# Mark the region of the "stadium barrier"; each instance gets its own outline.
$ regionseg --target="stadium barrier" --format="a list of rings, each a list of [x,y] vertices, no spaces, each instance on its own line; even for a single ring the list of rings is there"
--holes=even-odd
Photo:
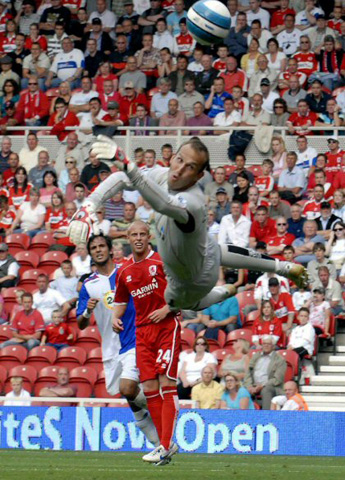
[[[119,132],[123,133],[123,135],[116,135],[115,138],[120,147],[124,149],[127,155],[133,157],[134,150],[138,147],[146,149],[151,148],[155,150],[158,159],[160,158],[161,148],[165,143],[170,143],[175,151],[180,144],[191,137],[182,135],[186,127],[163,127],[167,131],[177,131],[177,135],[151,136],[138,136],[133,134],[138,130],[136,127],[118,127]],[[230,163],[227,152],[229,144],[229,139],[230,133],[223,135],[209,135],[200,137],[208,148],[210,153],[211,167]],[[308,143],[310,147],[314,147],[319,153],[328,151],[327,142],[327,131],[331,134],[338,132],[340,148],[345,149],[345,142],[344,127],[334,127],[327,126],[323,127],[309,127],[316,134],[308,137]],[[257,148],[253,139],[247,148],[245,152],[247,159],[247,165],[256,164],[260,164],[266,158],[270,157],[270,152],[266,153],[261,153]],[[50,154],[50,158],[53,160],[61,144],[56,136],[44,135],[39,136],[39,144],[47,148]],[[287,151],[296,151],[296,140],[297,136],[287,135],[287,127],[274,127],[274,130],[282,136],[286,144]],[[25,141],[25,136],[10,135],[13,146],[13,151],[19,153]],[[47,134],[51,127],[14,127],[10,130],[27,131],[42,131]],[[95,137],[89,136],[87,138],[80,136],[81,144],[84,145],[86,153],[91,148]],[[159,131],[160,127],[141,127],[140,131]],[[224,130],[224,127],[207,127],[208,131]],[[66,130],[77,131],[80,127],[67,127]],[[191,131],[198,131],[201,127],[187,127]],[[243,130],[245,127],[233,127],[232,130]],[[255,127],[245,128],[251,130],[255,130]]]
[[[177,421],[175,438],[181,452],[192,453],[274,455],[345,456],[345,413],[315,412],[231,411],[227,410],[182,410]],[[127,408],[77,407],[0,407],[0,449],[96,451],[107,451],[122,452],[145,451],[153,447],[145,441],[141,431],[136,427],[131,411]]]

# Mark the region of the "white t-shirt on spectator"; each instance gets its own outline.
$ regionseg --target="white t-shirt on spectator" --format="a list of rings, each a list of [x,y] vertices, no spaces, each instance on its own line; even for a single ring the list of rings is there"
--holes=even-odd
[[[29,392],[23,389],[22,389],[19,395],[15,395],[13,391],[9,392],[5,395],[5,399],[6,399],[3,404],[5,406],[30,406],[32,401],[28,400],[32,398]],[[14,401],[11,399],[24,399],[21,401]]]
[[[62,81],[64,81],[73,76],[76,72],[78,68],[84,68],[85,64],[84,53],[80,50],[75,48],[70,52],[66,53],[62,52],[58,53],[55,57],[50,70],[51,71],[56,74],[58,78]]]
[[[93,19],[96,18],[100,18],[102,22],[102,27],[109,28],[114,28],[117,22],[117,18],[115,14],[111,11],[107,9],[104,12],[100,13],[97,11],[93,11],[90,15],[90,16],[87,22],[91,24]]]
[[[80,120],[80,128],[83,129],[87,129],[85,130],[91,129],[94,125],[93,118],[91,112],[85,112]],[[106,117],[107,113],[105,110],[101,109],[97,115],[96,117],[98,120],[102,120],[105,115]]]
[[[70,105],[72,105],[79,106],[88,104],[91,99],[97,97],[99,97],[99,93],[96,91],[91,90],[90,92],[86,93],[80,92],[73,94],[70,101]],[[77,114],[77,116],[81,122],[85,114],[89,113],[87,112],[81,112]]]
[[[24,230],[24,231],[32,229],[38,223],[40,215],[45,215],[47,209],[41,204],[39,204],[32,210],[30,202],[24,202],[19,208],[20,211],[23,212],[21,219],[20,228]]]
[[[250,27],[252,23],[255,20],[260,20],[262,28],[266,28],[268,31],[270,27],[270,15],[268,11],[260,7],[256,13],[255,13],[251,10],[247,11],[247,22]]]
[[[188,383],[193,383],[200,379],[201,379],[201,372],[204,367],[208,364],[212,364],[217,365],[217,361],[214,356],[210,352],[206,352],[201,360],[197,362],[195,361],[196,353],[194,352],[189,354],[185,357],[184,361],[186,364],[185,372],[186,370],[186,376]]]
[[[39,292],[34,293],[33,298],[34,303],[33,306],[35,308],[40,312],[43,317],[45,324],[47,325],[51,323],[52,314],[53,310],[60,308],[67,300],[62,296],[60,292],[49,287],[46,292],[42,294],[38,291]]]
[[[108,235],[111,226],[111,222],[109,220],[105,219],[103,221],[99,223],[97,220],[94,225],[95,225],[96,228],[103,232],[104,235]]]
[[[75,270],[76,276],[79,277],[85,274],[91,273],[91,259],[90,255],[86,255],[88,256],[83,261],[80,256],[77,256],[72,259],[72,263]]]
[[[214,119],[214,126],[223,126],[225,127],[233,125],[233,123],[237,122],[240,123],[241,121],[241,115],[238,111],[234,110],[231,114],[226,117],[226,116],[225,112],[221,112],[216,115]]]
[[[310,23],[308,19],[306,14],[306,10],[304,10],[296,14],[295,24],[297,25],[301,25],[306,26],[310,25]],[[311,11],[310,13],[313,17],[314,16],[317,14],[325,15],[323,9],[318,7],[314,7]]]
[[[293,55],[297,50],[300,44],[300,38],[303,34],[303,32],[302,32],[296,28],[291,32],[283,31],[278,34],[276,38],[279,44],[279,47],[282,48],[283,52],[287,55]]]

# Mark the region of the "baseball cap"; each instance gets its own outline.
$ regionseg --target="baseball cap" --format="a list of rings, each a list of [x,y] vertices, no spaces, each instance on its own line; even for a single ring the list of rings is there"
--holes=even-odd
[[[12,101],[8,100],[10,101],[6,101],[4,105],[5,109],[14,108],[15,106],[15,105]]]
[[[270,278],[268,284],[269,288],[271,286],[279,286],[279,282],[277,278],[273,277],[274,278]]]
[[[134,85],[132,81],[127,81],[126,83],[125,81],[124,88],[127,89],[133,89],[134,87]]]
[[[0,63],[3,64],[12,64],[13,62],[12,58],[8,55],[6,55],[0,59]]]
[[[316,20],[323,19],[325,19],[326,18],[324,14],[322,13],[316,13],[314,16]]]
[[[8,251],[8,249],[9,249],[7,244],[5,243],[0,243],[0,251],[5,252],[3,251]]]
[[[227,194],[227,192],[225,188],[223,187],[219,187],[216,192],[216,196],[218,194]]]
[[[125,6],[130,5],[134,5],[133,0],[124,0],[123,5]]]
[[[108,110],[111,109],[119,109],[119,103],[115,101],[110,101],[107,105]]]
[[[103,168],[103,170],[102,168],[99,172],[99,174],[104,173],[110,174],[112,172],[109,172],[109,170]]]
[[[269,86],[270,86],[270,80],[267,78],[263,78],[260,83],[261,87],[262,85]]]
[[[93,18],[91,22],[91,24],[96,25],[102,25],[102,20],[100,18],[96,17],[97,18]]]
[[[320,209],[331,209],[331,205],[330,203],[325,201],[326,202],[321,202],[320,207]]]
[[[339,143],[339,140],[337,136],[336,135],[332,135],[332,136],[327,137],[327,141],[332,140],[333,140]]]

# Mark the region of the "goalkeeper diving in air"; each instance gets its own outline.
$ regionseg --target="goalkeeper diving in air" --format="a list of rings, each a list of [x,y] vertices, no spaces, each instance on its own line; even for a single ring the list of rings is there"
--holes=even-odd
[[[306,287],[308,279],[306,269],[301,265],[278,260],[252,250],[225,244],[219,245],[208,235],[205,202],[204,195],[197,182],[203,177],[205,168],[209,163],[209,151],[200,138],[194,137],[182,144],[172,159],[169,168],[156,169],[145,175],[132,161],[128,160],[122,151],[113,140],[104,136],[99,136],[93,146],[92,151],[98,158],[112,160],[122,171],[114,173],[101,183],[88,198],[88,204],[77,211],[70,224],[68,232],[71,241],[75,244],[86,242],[93,231],[93,224],[96,219],[96,211],[105,201],[111,198],[119,191],[125,189],[137,190],[156,212],[155,219],[158,251],[164,263],[168,284],[165,293],[165,299],[171,310],[201,310],[236,294],[236,288],[232,285],[216,286],[218,279],[220,266],[236,269],[246,269],[267,272],[274,272],[291,280],[299,287]]]

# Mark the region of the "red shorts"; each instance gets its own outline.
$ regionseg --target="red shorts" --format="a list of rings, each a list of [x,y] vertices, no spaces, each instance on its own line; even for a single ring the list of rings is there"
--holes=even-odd
[[[170,380],[177,380],[177,372],[180,349],[181,349],[181,329],[179,320],[175,317],[166,321],[161,322],[157,324],[152,324],[143,326],[136,329],[136,344],[137,366],[139,370],[139,377],[141,382],[154,379],[160,375],[165,374]]]

